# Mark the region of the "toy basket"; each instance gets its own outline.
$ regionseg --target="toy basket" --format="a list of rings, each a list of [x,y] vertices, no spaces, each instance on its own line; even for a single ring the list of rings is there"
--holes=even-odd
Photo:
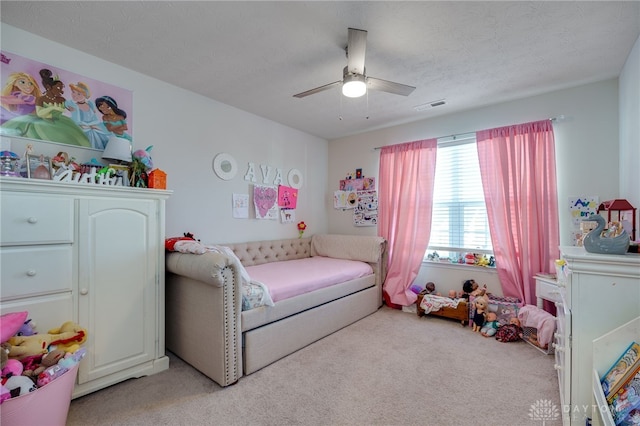
[[[537,336],[538,332],[537,328],[533,327],[523,327],[523,340],[529,344],[543,353],[547,355],[553,354],[553,344],[549,343],[547,348],[540,347],[538,343]]]
[[[30,393],[6,400],[0,406],[0,425],[5,426],[65,426],[79,365],[76,364],[58,378]]]

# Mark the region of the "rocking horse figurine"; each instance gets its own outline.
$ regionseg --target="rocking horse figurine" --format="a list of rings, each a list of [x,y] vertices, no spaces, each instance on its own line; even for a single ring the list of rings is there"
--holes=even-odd
[[[593,214],[582,221],[593,221],[597,222],[597,227],[587,234],[583,240],[583,245],[586,251],[591,253],[612,254],[626,254],[630,243],[630,238],[628,233],[624,229],[620,235],[608,238],[600,236],[605,227],[605,219],[601,216],[597,214]]]

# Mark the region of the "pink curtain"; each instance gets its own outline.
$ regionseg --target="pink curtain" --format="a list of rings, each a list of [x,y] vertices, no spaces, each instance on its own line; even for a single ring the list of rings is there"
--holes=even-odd
[[[554,271],[554,261],[559,255],[559,230],[555,155],[553,127],[549,120],[480,131],[476,133],[480,168],[486,203],[490,230],[499,279],[505,296],[518,297],[527,304],[536,304],[534,273]]]
[[[383,147],[380,156],[378,209],[378,233],[388,241],[389,253],[389,262],[387,274],[383,289],[385,299],[391,307],[408,306],[417,301],[417,295],[409,289],[418,273],[430,236],[432,208],[432,199],[436,165],[437,139],[430,139]]]

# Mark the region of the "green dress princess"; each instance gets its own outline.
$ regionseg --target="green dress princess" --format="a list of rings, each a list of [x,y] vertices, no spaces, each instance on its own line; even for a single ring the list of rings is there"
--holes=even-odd
[[[65,110],[63,103],[50,103],[44,102],[42,106],[36,106],[35,114],[28,114],[11,119],[0,126],[0,134],[7,136],[14,136],[56,142],[71,145],[87,147],[91,147],[91,144],[82,129],[70,118],[62,114]]]

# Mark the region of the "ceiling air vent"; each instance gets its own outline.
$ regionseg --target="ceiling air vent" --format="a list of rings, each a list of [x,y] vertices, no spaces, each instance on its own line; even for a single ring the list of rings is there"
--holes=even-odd
[[[445,105],[446,103],[445,99],[439,99],[441,100],[437,100],[425,103],[420,105],[414,106],[414,110],[419,112],[423,111],[440,106]]]

